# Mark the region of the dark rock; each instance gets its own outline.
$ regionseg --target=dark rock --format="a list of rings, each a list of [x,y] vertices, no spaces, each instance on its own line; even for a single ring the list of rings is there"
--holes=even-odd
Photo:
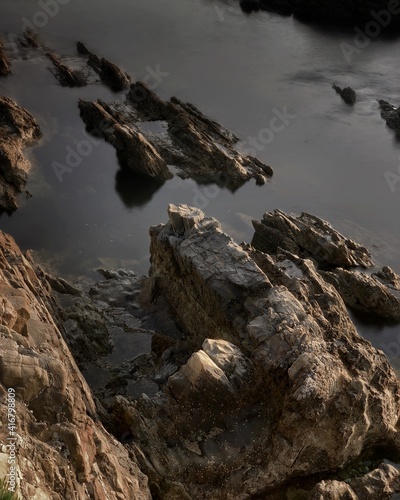
[[[386,121],[387,126],[392,129],[398,134],[400,134],[400,109],[383,100],[379,100],[379,105],[382,118]]]
[[[88,63],[96,72],[100,77],[104,84],[110,87],[113,91],[118,92],[128,88],[130,83],[130,76],[119,68],[119,67],[104,58],[100,58],[89,50],[82,42],[77,42],[77,49],[79,54],[88,56]]]
[[[79,100],[79,107],[82,118],[86,124],[87,131],[100,135],[105,138],[104,139],[115,147],[122,167],[131,169],[137,173],[151,177],[164,180],[171,178],[172,174],[170,173],[166,164],[157,151],[146,139],[141,133],[132,128],[128,128],[109,112],[110,108],[100,101],[96,103]]]
[[[342,98],[348,105],[352,105],[355,103],[356,99],[356,92],[350,87],[343,88],[343,89],[338,86],[334,84],[332,87]]]
[[[0,209],[7,211],[15,210],[18,206],[17,197],[24,189],[31,164],[22,154],[23,149],[36,143],[41,137],[41,132],[38,124],[34,117],[25,109],[17,105],[17,103],[8,97],[0,97]]]
[[[195,177],[210,182],[217,182],[230,189],[234,190],[251,178],[255,178],[257,183],[264,184],[273,173],[272,168],[253,157],[246,156],[237,151],[234,146],[238,139],[237,137],[206,116],[192,104],[182,102],[174,96],[169,103],[162,100],[142,82],[132,84],[125,103],[116,102],[109,105],[102,105],[126,131],[141,132],[158,153],[165,163],[179,168],[179,174],[182,178]],[[96,120],[88,125],[92,128],[96,128]],[[88,124],[84,113],[83,120]],[[116,135],[110,130],[111,136]],[[95,119],[100,121],[100,115]]]
[[[63,63],[58,56],[51,52],[46,53],[47,56],[53,64],[54,68],[54,74],[62,86],[75,87],[79,87],[86,86],[88,82],[87,77],[82,70],[75,70],[69,67]]]
[[[243,11],[247,13],[251,13],[253,11],[259,11],[260,9],[260,4],[258,0],[241,0],[240,2],[240,6]]]
[[[0,76],[6,76],[11,73],[11,64],[3,50],[3,44],[0,38]]]

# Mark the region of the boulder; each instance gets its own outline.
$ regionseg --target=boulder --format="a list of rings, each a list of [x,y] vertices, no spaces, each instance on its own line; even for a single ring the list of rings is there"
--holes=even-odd
[[[356,92],[350,87],[343,88],[343,89],[336,85],[333,85],[333,89],[341,96],[345,103],[349,105],[353,105],[355,103],[356,99]]]

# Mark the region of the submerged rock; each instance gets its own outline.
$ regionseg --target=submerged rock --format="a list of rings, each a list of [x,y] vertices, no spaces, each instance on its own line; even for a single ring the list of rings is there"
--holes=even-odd
[[[11,211],[15,210],[18,206],[17,200],[18,194],[24,190],[31,164],[23,155],[22,150],[36,143],[41,137],[40,127],[34,117],[25,109],[21,107],[14,101],[7,97],[0,97],[0,210]]]
[[[352,105],[355,103],[356,99],[356,92],[350,87],[343,88],[343,89],[336,85],[333,85],[333,88],[342,98],[348,105]]]
[[[253,157],[241,154],[234,148],[237,138],[214,121],[205,116],[193,104],[183,103],[174,97],[168,102],[162,100],[142,82],[132,84],[125,103],[118,102],[108,105],[102,102],[94,103],[80,101],[81,115],[89,130],[100,131],[105,128],[104,138],[115,146],[119,155],[130,157],[132,153],[125,155],[125,141],[117,139],[122,133],[125,137],[143,135],[149,149],[150,147],[164,164],[178,167],[180,177],[185,178],[192,177],[221,183],[231,189],[235,189],[251,178],[255,178],[257,183],[262,184],[273,174],[272,168]],[[159,174],[160,179],[169,178]],[[158,175],[154,170],[154,178]],[[96,114],[92,111],[96,107]],[[131,161],[134,167],[135,162]]]
[[[288,215],[278,209],[273,212],[265,213],[261,222],[253,221],[255,232],[252,243],[255,248],[261,251],[274,254],[283,249],[303,257],[312,257],[318,262],[327,265],[349,267],[357,266],[372,267],[372,258],[370,252],[364,247],[338,233],[329,223],[311,214],[303,213],[299,216]]]

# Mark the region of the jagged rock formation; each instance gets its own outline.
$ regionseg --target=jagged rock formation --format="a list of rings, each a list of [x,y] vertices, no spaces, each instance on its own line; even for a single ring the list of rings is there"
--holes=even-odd
[[[165,162],[151,143],[145,138],[143,134],[133,128],[126,127],[106,104],[101,102],[90,102],[79,100],[79,106],[82,118],[86,124],[87,130],[97,135],[101,134],[104,139],[115,147],[122,167],[130,169],[140,174],[162,180],[169,179],[173,177]]]
[[[340,268],[330,272],[322,272],[324,279],[334,285],[347,305],[359,310],[373,313],[386,319],[396,321],[400,321],[400,277],[394,271],[385,266],[381,271],[370,276],[364,273],[342,269]]]
[[[328,475],[360,458],[364,453],[385,446],[398,452],[399,384],[384,355],[359,336],[337,291],[318,272],[313,263],[286,250],[278,250],[272,255],[248,246],[238,246],[222,231],[219,222],[188,206],[169,206],[169,223],[151,228],[151,269],[147,295],[150,302],[162,295],[182,331],[180,339],[154,342],[154,353],[140,358],[124,372],[125,380],[140,370],[158,383],[161,389],[158,394],[132,398],[120,396],[116,384],[104,392],[102,401],[109,414],[109,426],[117,436],[126,436],[128,449],[137,451],[141,468],[149,477],[152,493],[157,498],[205,498],[244,499],[283,492],[285,481],[318,473]],[[365,249],[340,237],[325,255],[346,260],[351,265],[370,262]],[[372,488],[379,471],[361,480],[355,491],[362,491],[362,482]],[[297,221],[286,217],[289,222],[288,239],[300,232]],[[323,226],[329,238],[335,233],[330,226],[316,218],[315,224],[321,234]],[[383,470],[393,486],[397,480],[392,470]],[[346,482],[339,487],[346,490]]]
[[[52,52],[48,51],[46,55],[50,60],[53,63],[54,69],[53,73],[62,86],[75,87],[79,87],[86,86],[88,83],[87,75],[85,75],[83,71],[74,69],[64,64],[58,56]]]
[[[350,87],[343,88],[343,89],[336,85],[333,85],[333,88],[342,98],[348,105],[353,105],[356,101],[356,92]]]
[[[386,121],[387,126],[392,129],[398,134],[400,134],[400,110],[386,101],[382,100],[378,100],[382,118]]]
[[[280,250],[286,250],[303,257],[312,257],[318,262],[325,265],[349,267],[357,266],[372,267],[372,258],[370,252],[364,247],[345,237],[333,229],[329,223],[311,214],[303,213],[297,217],[286,214],[278,209],[271,213],[265,213],[261,222],[253,221],[255,232],[252,243],[255,248],[261,251],[274,254]]]
[[[41,138],[41,132],[38,124],[34,117],[25,109],[17,105],[17,103],[8,97],[0,97],[0,210],[10,211],[14,210],[18,207],[17,198],[24,188],[27,180],[27,176],[31,166],[30,162],[24,157],[22,152],[25,147],[35,144]]]
[[[101,136],[116,147],[122,166],[127,166],[140,173],[164,180],[171,177],[166,165],[173,165],[179,168],[181,177],[200,177],[219,181],[230,188],[235,189],[251,178],[255,178],[258,183],[263,184],[273,173],[272,169],[255,158],[241,154],[234,147],[237,138],[219,125],[205,116],[191,104],[186,104],[173,97],[169,102],[163,101],[142,82],[136,82],[131,88],[124,103],[118,102],[109,105],[101,101],[95,102],[80,101],[79,106],[82,117],[89,131]],[[130,148],[130,143],[134,143],[134,148]]]
[[[130,76],[124,72],[117,66],[104,58],[100,58],[89,50],[82,42],[78,42],[77,47],[78,53],[85,56],[88,56],[88,63],[96,72],[100,77],[103,83],[109,86],[115,92],[121,91],[128,88],[130,83]]]
[[[0,468],[3,477],[9,473],[9,450],[6,446],[8,435],[7,425],[6,394],[8,387],[16,390],[16,455],[18,492],[23,499],[34,498],[58,500],[77,498],[150,500],[151,496],[147,486],[147,479],[139,470],[133,453],[128,453],[126,449],[105,431],[98,418],[96,408],[89,388],[79,372],[73,359],[49,311],[51,302],[50,285],[36,273],[35,268],[21,253],[12,238],[0,232],[0,284],[1,292],[0,321],[0,399],[1,437]]]
[[[3,44],[0,38],[0,76],[6,76],[11,73],[11,64],[3,50]]]

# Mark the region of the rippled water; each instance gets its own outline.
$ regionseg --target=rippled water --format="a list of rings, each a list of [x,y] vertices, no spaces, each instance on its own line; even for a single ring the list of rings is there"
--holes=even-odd
[[[217,0],[112,0],[70,0],[38,31],[44,42],[60,54],[75,55],[74,41],[82,40],[93,50],[120,65],[135,79],[144,79],[158,68],[165,74],[155,90],[165,99],[173,95],[190,102],[240,136],[243,147],[249,147],[249,137],[270,137],[265,130],[278,111],[295,115],[269,143],[259,146],[258,157],[275,168],[275,175],[266,186],[260,187],[251,181],[235,192],[176,178],[162,185],[119,175],[115,150],[105,143],[94,144],[90,154],[60,183],[52,168],[53,161],[64,162],[68,147],[75,149],[86,137],[77,106],[78,98],[111,100],[118,97],[100,85],[77,89],[61,88],[47,69],[47,62],[40,58],[14,62],[12,77],[0,80],[0,93],[11,96],[34,113],[39,120],[45,136],[41,144],[30,151],[34,165],[28,187],[33,194],[13,216],[1,215],[0,228],[14,235],[21,246],[39,251],[63,275],[91,274],[97,267],[130,267],[143,274],[148,268],[148,226],[165,221],[167,203],[187,203],[199,206],[222,222],[223,226],[238,242],[252,238],[251,218],[261,219],[263,212],[278,208],[291,212],[309,211],[328,220],[339,230],[370,247],[378,264],[388,264],[399,272],[400,214],[400,183],[391,192],[383,174],[389,171],[397,174],[400,163],[400,144],[381,119],[376,99],[383,98],[395,104],[400,102],[398,87],[400,69],[397,65],[400,39],[379,37],[348,62],[343,55],[340,44],[353,42],[354,32],[322,29],[295,20],[265,13],[249,16],[243,15],[235,2],[227,3]],[[30,0],[1,0],[0,31],[20,33],[26,22],[40,19],[38,3]],[[378,346],[394,352],[394,348],[385,348],[388,342],[398,342],[399,328],[357,320],[362,332]],[[356,105],[349,108],[331,89],[332,83],[354,86],[359,96]]]

